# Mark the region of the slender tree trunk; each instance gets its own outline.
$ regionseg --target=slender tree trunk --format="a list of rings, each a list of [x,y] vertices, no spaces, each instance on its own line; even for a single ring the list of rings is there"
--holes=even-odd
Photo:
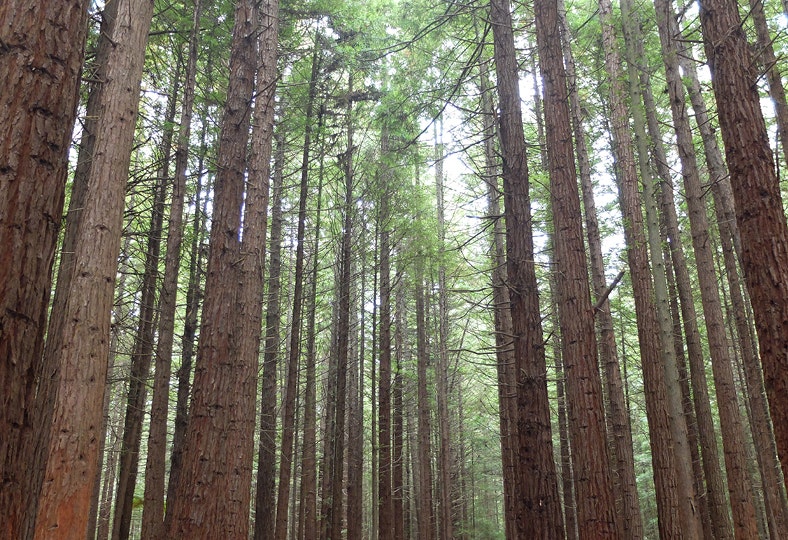
[[[406,539],[407,521],[405,510],[406,499],[405,488],[407,469],[405,462],[406,457],[404,443],[405,434],[404,411],[403,397],[404,393],[403,372],[402,374],[403,365],[405,324],[404,318],[405,302],[403,287],[398,287],[396,297],[396,314],[395,345],[396,363],[394,374],[392,394],[393,400],[392,427],[392,471],[393,539]]]
[[[780,460],[784,475],[788,470],[788,348],[788,230],[777,176],[760,105],[756,82],[759,76],[746,40],[736,3],[729,0],[705,0],[700,3],[700,15],[704,41],[709,64],[736,207],[736,218],[741,237],[744,274],[754,312],[765,382]]]
[[[513,353],[512,328],[509,291],[506,285],[505,225],[501,215],[499,200],[500,194],[498,183],[499,167],[495,144],[495,113],[486,64],[480,64],[480,85],[484,131],[484,145],[485,159],[484,180],[487,186],[488,216],[493,222],[490,244],[492,294],[495,334],[500,437],[504,493],[504,513],[506,538],[515,538],[517,533],[517,516],[523,512],[518,508],[522,501],[518,495],[519,485],[516,472],[516,452],[518,441],[516,420],[517,412],[517,378]]]
[[[347,518],[347,540],[361,540],[363,532],[363,491],[362,476],[364,464],[363,447],[363,390],[364,382],[360,368],[364,354],[363,340],[363,312],[358,314],[361,322],[358,326],[351,324],[351,350],[349,356],[347,393],[348,397],[347,416]],[[350,312],[355,314],[364,308],[364,280],[365,270],[363,263],[360,270],[353,265],[351,267],[351,276],[361,274],[360,297],[354,294],[351,300]],[[360,234],[356,236],[357,245],[364,244],[363,228]]]
[[[391,296],[389,223],[390,171],[386,168],[379,173],[381,186],[379,214],[380,245],[380,291],[378,393],[378,516],[378,540],[393,540],[397,538],[394,534],[394,496],[392,479],[391,390],[392,341],[391,336],[391,310],[392,300]],[[383,160],[389,158],[388,126],[384,124],[381,133],[381,156]]]
[[[439,443],[440,501],[439,538],[443,540],[454,539],[454,529],[451,498],[453,487],[451,474],[452,448],[450,436],[450,423],[448,397],[449,389],[449,366],[448,343],[449,313],[445,265],[441,262],[438,267],[438,362],[436,372],[436,380],[439,432]],[[435,152],[436,199],[439,243],[441,252],[446,251],[445,236],[443,153],[443,143],[436,141]]]
[[[91,496],[96,481],[103,399],[105,388],[110,328],[110,317],[121,235],[125,188],[131,154],[143,61],[153,7],[149,0],[131,0],[120,10],[112,36],[115,46],[107,59],[106,82],[102,92],[93,161],[87,187],[87,193],[73,255],[74,271],[57,312],[53,312],[48,337],[43,380],[48,382],[39,391],[44,411],[53,411],[49,444],[39,446],[39,456],[44,456],[46,463],[34,534],[40,538],[46,537],[55,526],[63,538],[85,538],[87,530]],[[43,425],[49,425],[46,412],[39,419]]]
[[[509,1],[504,0],[490,0],[500,112],[500,137],[502,154],[507,240],[507,266],[513,328],[515,365],[518,376],[518,434],[517,481],[521,488],[522,507],[517,517],[518,536],[525,538],[560,539],[564,536],[555,465],[553,459],[549,406],[547,394],[545,357],[536,280],[525,145],[518,85],[518,73]]]
[[[182,469],[189,410],[190,385],[197,330],[199,305],[202,292],[201,287],[203,268],[203,246],[208,199],[207,195],[201,200],[203,190],[202,179],[207,148],[206,140],[207,126],[203,123],[197,167],[197,179],[194,205],[195,209],[192,225],[192,242],[190,248],[189,273],[185,306],[184,330],[181,340],[181,364],[176,374],[178,382],[175,409],[174,429],[172,447],[170,454],[170,468],[166,500],[170,503],[175,500],[175,491]],[[165,533],[170,528],[173,504],[167,504],[163,525]],[[209,191],[209,185],[205,191]]]
[[[422,264],[417,261],[415,292],[415,302],[417,342],[417,430],[418,434],[417,461],[419,476],[417,486],[417,513],[418,535],[419,540],[429,540],[433,538],[433,497],[431,435],[431,425],[430,416],[431,406],[428,387],[428,367],[429,361],[425,299],[425,289]]]
[[[269,0],[262,4],[261,29],[258,44],[258,67],[253,125],[247,199],[244,224],[244,246],[249,246],[244,262],[248,280],[245,287],[250,295],[247,301],[253,309],[249,314],[251,328],[254,334],[249,336],[250,358],[259,356],[259,349],[265,251],[269,189],[270,163],[274,133],[274,100],[277,76],[278,2]],[[260,411],[260,429],[254,533],[255,540],[272,540],[274,532],[275,445],[276,367],[279,341],[281,249],[281,169],[275,170],[274,205],[272,212],[271,253],[265,327],[263,378]],[[255,226],[247,229],[246,217],[253,213]],[[282,157],[277,156],[276,164],[281,168]]]
[[[257,362],[248,358],[242,343],[249,331],[241,317],[245,313],[240,286],[244,278],[241,267],[242,249],[240,236],[251,98],[254,87],[254,74],[256,63],[257,11],[255,2],[243,1],[236,6],[230,61],[230,79],[219,141],[218,161],[204,306],[193,392],[181,471],[173,500],[172,520],[168,532],[168,538],[221,535],[226,538],[247,538],[248,534],[253,451],[254,409],[257,380]]]
[[[300,510],[301,533],[296,537],[302,540],[311,540],[317,537],[317,465],[316,420],[317,416],[316,405],[316,304],[320,246],[323,179],[323,156],[321,153],[318,182],[316,219],[313,246],[313,257],[311,273],[311,289],[309,299],[310,303],[307,324],[305,400],[303,449],[302,454]],[[322,112],[318,121],[318,133],[322,124]]]
[[[562,278],[557,284],[557,304],[561,329],[563,360],[566,375],[568,422],[572,442],[572,466],[580,538],[619,537],[612,484],[610,476],[601,381],[598,364],[593,313],[587,269],[587,259],[583,240],[582,219],[574,160],[566,79],[563,63],[558,7],[556,0],[543,0],[535,4],[535,13],[540,70],[544,86],[546,141],[554,231],[553,237],[556,267]]]
[[[301,327],[304,262],[304,246],[306,219],[306,208],[308,193],[309,166],[314,105],[317,89],[317,79],[320,69],[320,50],[316,39],[312,62],[312,68],[306,113],[304,142],[301,166],[297,236],[297,241],[292,299],[293,303],[289,353],[285,389],[279,476],[276,507],[275,536],[276,540],[284,540],[287,535],[287,523],[295,431],[295,406],[297,387],[298,366],[301,349]]]
[[[155,372],[145,475],[145,488],[141,535],[143,540],[156,540],[164,535],[165,470],[167,443],[167,428],[168,408],[178,280],[183,229],[183,216],[184,198],[186,191],[189,141],[196,80],[196,64],[199,44],[198,37],[201,8],[200,0],[194,0],[192,26],[189,43],[182,111],[175,160],[175,175],[169,216],[164,275],[160,296],[158,339],[155,360]]]

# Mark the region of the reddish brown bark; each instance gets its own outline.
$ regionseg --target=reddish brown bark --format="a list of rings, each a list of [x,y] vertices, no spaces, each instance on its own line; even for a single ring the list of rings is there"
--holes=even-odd
[[[11,0],[0,4],[0,73],[4,86],[0,101],[0,300],[0,433],[0,512],[3,516],[0,535],[9,538],[21,537],[26,515],[31,516],[40,482],[39,467],[31,466],[30,457],[39,444],[47,444],[41,428],[49,423],[33,417],[37,378],[41,373],[53,261],[64,201],[68,151],[75,117],[85,38],[88,2],[79,0],[55,3]]]
[[[783,473],[788,472],[788,362],[788,230],[782,200],[757,89],[758,71],[747,42],[736,3],[730,0],[706,0],[701,3],[701,21],[706,52],[712,76],[712,82],[734,195],[737,221],[743,249],[741,254],[745,280],[751,299],[758,336],[765,383]]]

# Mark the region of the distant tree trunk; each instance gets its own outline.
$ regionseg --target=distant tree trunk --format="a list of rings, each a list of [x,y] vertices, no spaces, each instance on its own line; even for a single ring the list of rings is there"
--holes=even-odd
[[[244,261],[248,281],[245,287],[249,294],[247,301],[253,308],[249,316],[252,321],[250,328],[255,334],[249,336],[250,358],[259,356],[260,326],[262,322],[262,295],[264,286],[265,248],[269,191],[270,162],[274,135],[274,99],[277,78],[278,2],[269,0],[262,5],[261,30],[258,43],[258,66],[255,103],[252,122],[251,149],[247,198],[244,223],[244,248],[249,245]],[[255,540],[272,540],[274,532],[274,510],[276,427],[276,362],[279,346],[281,247],[281,170],[275,170],[274,191],[274,206],[272,210],[271,257],[266,309],[263,377],[260,410],[260,429],[254,531]],[[247,228],[246,218],[251,210],[256,226]],[[281,158],[277,157],[277,165],[281,165]]]
[[[42,378],[46,386],[39,389],[43,409],[53,411],[49,444],[38,447],[39,455],[47,456],[43,487],[40,495],[34,535],[44,539],[55,526],[63,537],[84,537],[87,532],[91,495],[96,481],[103,399],[105,389],[110,330],[110,318],[122,227],[125,189],[132,148],[144,54],[154,3],[148,0],[131,0],[120,9],[112,36],[114,46],[108,57],[91,168],[78,236],[75,243],[73,276],[63,289],[59,310],[53,311],[44,358],[45,366]],[[47,425],[49,412],[38,418]]]
[[[241,343],[250,330],[241,316],[243,299],[239,287],[243,280],[241,269],[242,248],[240,237],[251,97],[254,89],[254,74],[256,65],[257,15],[256,3],[250,0],[237,3],[230,58],[230,79],[219,139],[218,160],[204,305],[193,391],[182,466],[173,502],[172,520],[168,532],[168,538],[186,538],[198,535],[238,539],[248,537],[253,452],[254,410],[257,379],[257,361],[248,361]]]
[[[379,267],[380,271],[379,350],[378,383],[378,521],[378,540],[393,540],[397,538],[394,533],[395,526],[394,517],[394,497],[392,473],[391,395],[392,361],[391,318],[392,293],[390,274],[390,251],[389,230],[390,216],[389,205],[390,189],[389,170],[385,168],[379,172],[380,184],[380,204],[378,217],[380,234],[379,248],[380,254]],[[386,160],[389,156],[388,126],[384,124],[381,131],[381,157]]]
[[[445,265],[440,261],[438,268],[438,359],[436,371],[436,395],[438,410],[439,436],[439,451],[438,455],[440,480],[440,500],[439,539],[449,540],[454,538],[454,527],[452,515],[452,482],[451,469],[453,460],[450,433],[450,422],[448,398],[449,390],[449,363],[448,344],[449,312]],[[441,252],[446,252],[445,237],[444,190],[443,156],[444,151],[442,142],[436,142],[435,149],[436,206],[437,210],[438,234]]]
[[[175,172],[168,226],[164,275],[160,296],[158,338],[155,361],[155,372],[145,475],[145,488],[141,536],[143,540],[155,540],[164,536],[164,505],[167,440],[167,424],[176,305],[181,248],[183,233],[183,211],[187,180],[188,153],[194,98],[199,27],[201,8],[200,0],[194,0],[192,26],[189,43],[182,111],[175,158]]]
[[[700,524],[693,512],[692,490],[688,495],[684,489],[679,493],[678,487],[692,481],[691,477],[683,479],[680,485],[677,476],[677,458],[673,450],[674,429],[670,429],[679,419],[668,403],[665,364],[654,298],[654,292],[643,226],[642,203],[637,184],[638,178],[628,119],[630,115],[626,105],[624,91],[620,81],[621,63],[611,23],[611,4],[607,1],[600,1],[600,17],[602,21],[605,64],[609,76],[613,150],[617,158],[620,172],[620,203],[623,215],[628,260],[634,293],[639,341],[645,388],[646,406],[652,450],[652,462],[655,482],[660,534],[664,538],[685,537],[694,538],[701,536]]]
[[[515,369],[518,374],[517,397],[518,450],[516,472],[522,506],[517,517],[518,537],[546,539],[562,538],[564,534],[552,446],[544,348],[536,280],[525,143],[518,84],[518,71],[509,1],[503,0],[490,0],[490,17],[493,28],[495,62],[498,86],[500,117],[500,138],[502,155],[507,239],[507,270],[513,328]]]
[[[76,112],[87,25],[88,2],[79,0],[57,3],[10,0],[0,5],[0,41],[3,45],[3,54],[0,58],[0,79],[5,83],[0,101],[0,268],[0,380],[0,475],[2,482],[0,493],[1,537],[20,538],[35,512],[36,499],[42,480],[39,470],[45,455],[37,462],[30,461],[37,447],[47,444],[48,413],[34,417],[35,401],[49,396],[35,392],[37,381],[41,374],[53,264],[64,202],[69,150]]]
[[[326,540],[342,540],[345,437],[345,430],[350,322],[350,292],[352,277],[351,266],[353,211],[353,183],[354,179],[353,158],[354,149],[353,136],[353,72],[348,74],[348,95],[346,112],[347,132],[347,149],[340,157],[340,165],[344,173],[345,189],[345,198],[343,206],[343,224],[339,263],[339,282],[337,304],[337,319],[335,405],[333,412],[333,421],[334,429],[333,438],[326,441],[331,455],[331,468],[325,472],[331,476],[331,493],[329,498],[324,492],[323,509],[324,526]]]
[[[434,537],[433,528],[433,512],[431,430],[430,414],[431,408],[428,386],[428,370],[429,358],[425,301],[425,289],[422,262],[417,262],[415,289],[415,301],[417,344],[417,428],[418,435],[417,458],[418,471],[417,496],[417,511],[418,539],[423,540],[430,540]]]
[[[612,449],[615,458],[617,477],[616,488],[620,491],[622,514],[620,522],[622,535],[626,538],[639,539],[644,535],[636,482],[631,425],[626,403],[615,339],[614,326],[609,303],[606,299],[595,313],[598,335],[599,360],[603,365],[607,406],[607,413],[609,418],[608,435],[613,442]],[[608,287],[592,182],[590,163],[580,101],[577,89],[575,63],[570,46],[564,45],[564,52],[572,127],[576,143],[576,151],[585,218],[593,291],[596,298],[600,300]],[[559,2],[559,13],[565,43],[572,41],[564,5]]]
[[[323,179],[323,157],[321,154],[318,181],[316,218],[313,245],[313,256],[310,281],[309,307],[306,326],[307,336],[305,366],[306,377],[304,405],[304,429],[301,474],[300,506],[299,511],[300,533],[296,536],[300,540],[314,540],[317,536],[317,464],[316,453],[317,449],[316,375],[316,304],[320,246]],[[318,121],[318,133],[322,124],[322,111]],[[281,190],[281,170],[278,175]],[[281,207],[281,194],[279,204]]]
[[[314,117],[314,105],[317,89],[317,79],[320,69],[320,51],[318,41],[316,39],[312,61],[312,67],[306,112],[304,141],[300,174],[300,183],[295,265],[292,298],[293,303],[289,353],[285,386],[279,477],[277,492],[275,528],[275,539],[284,540],[287,535],[287,523],[295,430],[295,406],[297,390],[298,364],[301,351],[301,327],[304,262],[304,247],[311,140]]]
[[[574,160],[570,119],[557,4],[556,0],[541,0],[534,4],[540,69],[544,86],[546,143],[550,181],[550,196],[554,227],[553,237],[556,269],[563,277],[557,281],[557,305],[561,329],[563,360],[566,377],[568,420],[572,446],[572,467],[580,538],[618,537],[613,484],[610,476],[602,390],[597,355],[594,320],[587,269],[587,259],[583,239],[582,218]]]
[[[392,427],[392,481],[393,517],[393,539],[406,539],[407,523],[405,512],[405,477],[407,468],[405,464],[406,457],[404,443],[404,408],[403,399],[404,387],[402,370],[403,345],[405,329],[404,322],[405,301],[403,287],[398,287],[396,297],[396,318],[397,322],[395,333],[396,364],[394,374],[392,394],[393,402]]]
[[[747,469],[743,431],[723,313],[719,293],[709,235],[709,227],[703,189],[699,175],[693,140],[693,136],[686,111],[686,101],[677,58],[678,53],[668,21],[673,14],[667,1],[658,0],[656,4],[668,89],[682,170],[696,265],[717,397],[734,530],[736,538],[753,538],[758,536],[753,493]]]
[[[351,323],[351,349],[348,362],[348,375],[347,394],[348,398],[347,415],[347,527],[346,540],[361,540],[363,532],[363,488],[362,477],[364,468],[363,427],[363,389],[364,385],[363,372],[359,367],[363,365],[364,343],[363,311],[359,314],[360,324]],[[351,267],[351,276],[361,274],[360,296],[351,293],[350,310],[355,320],[355,314],[364,309],[365,282],[364,278],[366,269],[362,263],[360,270],[354,263]],[[355,242],[364,245],[363,231],[356,236]],[[354,285],[350,290],[355,290]]]
[[[176,488],[182,468],[189,409],[189,398],[191,391],[191,378],[200,303],[204,253],[203,247],[208,199],[207,193],[201,200],[203,190],[202,179],[207,148],[206,140],[207,132],[207,124],[202,124],[201,139],[197,167],[197,178],[194,203],[195,211],[192,223],[192,242],[190,247],[189,274],[185,306],[184,330],[181,340],[181,364],[176,374],[178,382],[175,409],[173,441],[170,456],[170,468],[167,489],[167,504],[164,519],[164,532],[168,531],[172,518],[172,511]],[[206,192],[210,191],[210,186],[206,186]]]
[[[775,170],[756,85],[759,75],[747,42],[736,3],[729,0],[705,0],[700,3],[700,15],[704,41],[711,74],[736,207],[736,217],[743,247],[742,258],[745,281],[749,291],[755,317],[767,394],[783,473],[788,473],[788,363],[788,228],[782,203],[779,183]]]

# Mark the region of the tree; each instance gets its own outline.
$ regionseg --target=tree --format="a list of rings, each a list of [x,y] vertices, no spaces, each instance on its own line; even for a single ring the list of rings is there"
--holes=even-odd
[[[56,4],[13,0],[0,5],[2,55],[0,59],[0,77],[6,89],[0,99],[0,234],[0,320],[0,392],[3,396],[0,405],[0,512],[4,516],[0,534],[9,538],[21,538],[25,516],[33,507],[40,479],[29,461],[44,430],[32,415],[36,399],[36,382],[41,372],[52,269],[64,200],[70,139],[75,118],[86,31],[88,1],[76,0]]]
[[[248,536],[252,461],[257,362],[244,357],[239,342],[248,330],[238,316],[243,311],[238,284],[243,283],[239,262],[242,257],[240,234],[251,98],[254,85],[258,23],[256,1],[240,1],[236,6],[230,61],[230,77],[220,134],[207,274],[201,331],[183,463],[173,502],[172,517],[167,536],[174,539],[198,535],[244,538]]]
[[[729,0],[705,0],[699,4],[705,50],[712,76],[712,82],[735,202],[736,214],[743,250],[741,254],[745,280],[751,299],[757,331],[765,384],[783,473],[788,473],[788,344],[788,227],[784,213],[780,189],[757,91],[758,72],[748,45],[736,3]]]
[[[56,308],[52,314],[44,359],[43,387],[39,389],[43,410],[38,420],[50,426],[50,440],[38,448],[46,463],[35,526],[35,537],[43,538],[55,527],[65,536],[84,537],[87,533],[90,502],[97,476],[99,431],[103,426],[102,415],[109,344],[111,307],[120,245],[125,190],[131,155],[145,49],[153,11],[153,2],[146,0],[130,0],[119,8],[111,39],[116,44],[108,56],[96,130],[96,138],[86,194],[73,254],[73,273],[57,286],[63,302],[54,301]],[[51,424],[43,420],[51,415]]]
[[[550,181],[550,196],[553,218],[556,271],[563,276],[557,283],[557,304],[561,326],[562,356],[566,377],[568,418],[572,447],[572,465],[580,538],[618,537],[621,532],[615,518],[615,501],[609,467],[601,383],[598,364],[594,321],[587,270],[587,259],[583,240],[582,219],[575,167],[568,99],[557,2],[552,0],[535,3],[535,13],[540,70],[544,85],[546,143]]]
[[[505,0],[490,0],[490,18],[493,30],[495,67],[497,76],[500,114],[499,123],[503,171],[507,251],[507,262],[514,341],[514,356],[518,379],[518,435],[519,451],[516,460],[517,478],[523,505],[517,518],[518,536],[547,539],[564,537],[555,468],[553,460],[544,350],[535,269],[527,166],[512,22],[509,3]]]

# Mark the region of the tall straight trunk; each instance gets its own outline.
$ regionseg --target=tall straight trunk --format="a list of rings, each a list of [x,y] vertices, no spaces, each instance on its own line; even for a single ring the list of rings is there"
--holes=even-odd
[[[415,301],[417,344],[417,435],[418,440],[417,451],[417,462],[419,474],[417,486],[417,516],[418,536],[420,540],[430,540],[434,537],[433,522],[433,492],[431,434],[431,405],[429,396],[428,371],[429,358],[425,301],[425,289],[422,262],[417,262],[415,289]]]
[[[0,475],[0,512],[3,516],[0,535],[10,538],[21,538],[25,523],[34,509],[41,480],[38,466],[31,466],[30,457],[40,444],[46,444],[47,414],[37,419],[32,414],[37,397],[36,382],[41,373],[53,265],[65,195],[69,147],[76,114],[87,24],[88,1],[79,0],[58,3],[11,0],[0,5],[0,40],[3,44],[0,72],[5,87],[0,103],[0,238],[0,355],[3,359],[0,366]]]
[[[313,246],[313,255],[310,282],[309,307],[306,326],[305,388],[304,407],[304,428],[301,470],[301,482],[299,516],[300,529],[297,538],[301,540],[311,540],[317,537],[317,463],[316,454],[317,448],[316,373],[316,308],[319,261],[322,209],[323,172],[324,160],[321,153],[318,180],[316,219]],[[318,121],[318,133],[322,124],[322,114]],[[279,177],[281,183],[281,173]]]
[[[363,446],[363,389],[364,385],[363,372],[359,369],[363,364],[364,344],[363,311],[359,313],[360,309],[364,309],[365,268],[362,263],[360,270],[351,264],[351,275],[361,274],[360,295],[351,293],[350,312],[360,317],[359,325],[351,324],[350,351],[348,360],[347,405],[347,504],[347,527],[346,540],[361,540],[363,532],[363,488],[362,479],[364,463]],[[363,230],[356,238],[355,242],[364,245]]]
[[[182,468],[173,500],[172,521],[166,534],[170,538],[222,535],[227,538],[246,538],[248,534],[253,453],[254,409],[257,380],[257,362],[248,360],[242,343],[248,332],[240,314],[245,314],[240,286],[244,279],[240,263],[242,253],[240,236],[250,111],[249,104],[253,93],[256,62],[257,18],[256,3],[250,0],[237,3],[230,58],[230,79],[219,139],[218,162],[202,323]]]
[[[259,356],[265,264],[270,165],[274,135],[275,95],[277,75],[278,2],[269,0],[261,4],[261,29],[258,44],[258,66],[255,103],[252,121],[251,152],[247,197],[244,224],[244,270],[247,276],[245,288],[249,295],[247,302],[252,309],[249,314],[251,334],[248,338],[250,360]],[[274,206],[272,211],[271,260],[266,308],[263,377],[260,410],[260,428],[254,531],[255,540],[273,538],[274,518],[275,447],[276,361],[278,354],[280,309],[281,227],[281,170],[275,169]],[[255,225],[247,228],[247,218],[251,211]],[[281,166],[282,158],[277,155],[276,164]]]
[[[436,395],[438,410],[439,436],[439,450],[438,454],[440,481],[440,500],[439,539],[448,540],[454,538],[454,527],[452,515],[452,480],[451,469],[453,460],[450,433],[450,423],[448,399],[449,389],[449,367],[448,340],[449,314],[445,264],[440,262],[438,268],[438,358],[436,373]],[[443,165],[444,151],[442,142],[436,142],[435,153],[436,201],[439,243],[441,251],[445,252],[444,178]]]
[[[73,276],[67,284],[57,311],[53,311],[44,358],[45,366],[42,380],[48,382],[38,390],[42,400],[40,422],[51,426],[49,442],[39,447],[38,454],[46,464],[35,525],[35,536],[44,538],[53,527],[58,527],[61,536],[80,538],[86,536],[91,496],[97,476],[98,451],[109,346],[110,318],[122,227],[125,189],[131,154],[145,47],[154,4],[148,0],[131,0],[119,10],[112,37],[115,46],[108,56],[93,157],[79,231],[73,254]],[[51,423],[43,420],[49,416],[51,410]]]
[[[392,294],[390,271],[390,212],[389,208],[390,186],[390,171],[384,168],[380,173],[380,204],[378,217],[380,234],[379,248],[380,254],[380,289],[378,395],[378,540],[394,540],[394,497],[392,479],[391,394],[392,360],[391,316]],[[386,160],[389,156],[388,126],[384,124],[381,133],[381,157]]]
[[[298,366],[301,349],[301,327],[304,262],[304,247],[311,140],[314,117],[314,105],[317,89],[317,79],[320,68],[320,52],[317,39],[313,53],[311,74],[305,121],[305,131],[300,176],[299,202],[294,279],[292,297],[292,315],[289,351],[286,373],[279,476],[276,505],[275,536],[276,540],[284,540],[287,535],[287,523],[295,431],[295,408],[297,389]]]
[[[191,379],[200,304],[204,254],[201,248],[206,234],[205,223],[207,212],[208,196],[202,197],[203,189],[202,179],[207,151],[207,126],[203,123],[197,167],[197,176],[194,205],[195,210],[191,225],[192,231],[192,240],[190,248],[188,282],[185,303],[184,329],[181,339],[181,364],[176,373],[177,387],[172,447],[170,454],[170,466],[166,500],[170,503],[175,499],[175,491],[182,469],[189,409],[189,397],[191,393]],[[167,504],[164,519],[164,535],[169,528],[172,518],[172,504]],[[210,184],[205,190],[210,192]]]
[[[699,520],[693,512],[694,505],[692,489],[687,494],[686,485],[692,477],[679,479],[677,473],[678,459],[673,448],[676,431],[674,427],[679,420],[683,420],[683,412],[674,410],[668,401],[668,383],[678,381],[666,381],[664,348],[672,346],[672,342],[662,346],[654,296],[654,291],[643,226],[642,203],[638,188],[638,178],[628,119],[630,115],[626,105],[624,91],[620,81],[621,65],[611,21],[612,7],[608,1],[600,1],[600,18],[602,22],[606,69],[609,76],[609,94],[612,122],[613,151],[617,158],[620,175],[619,187],[629,268],[634,292],[639,341],[645,388],[646,405],[652,451],[652,461],[656,490],[660,535],[665,538],[698,537],[702,534]]]
[[[616,489],[620,495],[622,513],[620,521],[621,531],[625,538],[640,539],[643,535],[643,527],[637,490],[631,425],[625,399],[619,361],[617,353],[613,321],[609,301],[605,300],[595,312],[599,358],[604,373],[609,435],[616,465]],[[576,143],[575,151],[577,159],[585,218],[585,230],[588,244],[592,286],[595,298],[601,299],[607,289],[607,285],[600,233],[592,182],[590,161],[586,144],[587,140],[582,118],[582,110],[577,89],[575,63],[570,46],[563,46],[566,71],[572,127]],[[564,43],[570,43],[571,35],[563,3],[558,3]]]
[[[509,291],[506,285],[505,225],[501,216],[499,187],[498,183],[499,167],[495,144],[495,113],[486,64],[480,64],[480,87],[482,102],[485,163],[484,178],[487,189],[488,217],[493,220],[490,244],[492,295],[495,336],[500,438],[503,478],[504,514],[506,538],[515,538],[517,533],[517,516],[523,511],[518,509],[521,501],[517,494],[519,484],[516,473],[516,450],[518,442],[516,421],[517,413],[517,378],[514,359],[512,338],[513,334],[510,307]]]
[[[175,172],[168,225],[164,275],[160,293],[158,338],[155,360],[155,371],[145,474],[145,486],[141,536],[143,540],[154,540],[163,536],[167,439],[167,422],[178,280],[183,229],[183,216],[184,198],[186,191],[189,141],[196,80],[196,68],[199,26],[201,10],[200,0],[195,0],[193,8],[192,28],[190,33],[182,110],[175,159]]]
[[[564,534],[553,451],[546,377],[546,367],[536,278],[525,144],[518,84],[518,71],[509,1],[505,0],[490,0],[490,17],[493,28],[495,62],[498,87],[500,116],[499,121],[503,171],[507,248],[507,269],[513,330],[514,360],[517,375],[518,435],[517,480],[522,490],[518,495],[522,502],[517,518],[518,536],[543,539],[562,538]]]
[[[678,53],[669,24],[673,11],[666,0],[658,0],[656,6],[671,109],[676,134],[690,224],[691,233],[713,373],[716,389],[734,530],[736,538],[753,538],[758,535],[752,487],[747,470],[744,442],[744,435],[721,303],[715,277],[716,271],[710,242],[705,200],[694,149],[693,136],[686,111],[686,100],[677,59]]]
[[[724,493],[724,486],[706,377],[705,364],[688,267],[682,244],[673,195],[671,174],[660,132],[648,70],[641,66],[644,56],[638,16],[630,1],[623,1],[622,6],[625,38],[629,44],[627,51],[630,61],[630,85],[636,85],[638,78],[643,99],[648,129],[652,142],[655,166],[663,185],[661,191],[662,220],[665,227],[671,259],[675,273],[689,360],[695,413],[698,429],[704,474],[706,479],[705,502],[709,510],[710,523],[704,523],[704,527],[712,527],[716,538],[729,538],[732,534],[732,526]]]
[[[394,373],[392,396],[393,401],[392,424],[392,473],[393,539],[406,539],[406,525],[407,521],[405,511],[406,498],[405,487],[407,468],[405,462],[406,457],[404,443],[405,436],[404,409],[403,398],[404,392],[403,367],[405,323],[404,321],[405,307],[404,288],[398,287],[396,297],[396,311],[395,348],[396,362]]]
[[[331,495],[327,499],[324,493],[323,506],[324,529],[326,533],[325,540],[342,540],[345,436],[345,431],[350,323],[350,293],[352,277],[351,263],[353,212],[353,184],[354,180],[353,157],[354,150],[353,135],[353,73],[348,74],[348,97],[346,110],[347,134],[347,148],[340,158],[340,164],[344,174],[345,187],[345,198],[343,206],[343,223],[339,265],[339,282],[337,304],[337,321],[335,399],[333,414],[334,437],[326,442],[330,446],[331,460],[331,468],[325,472],[331,475]]]
[[[617,524],[612,481],[610,477],[601,380],[599,372],[594,323],[587,269],[587,259],[583,240],[582,219],[574,159],[569,109],[557,4],[556,0],[540,0],[535,6],[535,13],[540,70],[544,86],[546,142],[554,232],[553,236],[556,269],[563,277],[557,283],[557,304],[561,330],[563,361],[566,377],[568,420],[572,446],[573,475],[580,538],[617,538],[620,532]]]
[[[758,337],[765,382],[780,460],[784,475],[788,470],[788,359],[788,230],[777,176],[760,105],[757,84],[759,74],[746,40],[737,4],[729,0],[705,0],[700,3],[700,16],[706,53],[709,64],[736,207],[736,217],[743,249],[741,254],[745,280],[750,294]]]
[[[717,144],[717,138],[710,123],[705,101],[703,97],[694,62],[688,57],[686,49],[678,56],[684,75],[684,81],[693,109],[703,143],[706,162],[709,170],[711,187],[720,235],[720,239],[733,308],[733,314],[748,390],[747,394],[751,413],[751,426],[766,504],[768,509],[768,524],[773,537],[788,537],[788,505],[776,450],[764,387],[763,376],[743,294],[736,255],[742,251],[735,219],[732,190],[722,155]]]
[[[153,191],[153,201],[148,232],[140,299],[138,326],[131,358],[131,368],[120,460],[120,467],[113,525],[113,539],[126,540],[129,536],[133,507],[133,500],[139,466],[139,455],[147,397],[148,379],[153,358],[156,323],[160,312],[156,298],[158,288],[162,230],[171,156],[174,123],[180,88],[180,75],[181,67],[179,63],[174,73],[171,92],[168,101],[162,145],[161,166],[157,169]]]
[[[277,392],[276,387],[277,359],[279,355],[281,311],[282,230],[283,224],[282,201],[284,154],[284,135],[279,130],[276,135],[277,145],[271,194],[271,227],[269,247],[268,282],[265,327],[264,355],[260,412],[257,484],[255,504],[255,518],[254,533],[257,540],[273,537],[275,520],[276,460],[276,420]]]

